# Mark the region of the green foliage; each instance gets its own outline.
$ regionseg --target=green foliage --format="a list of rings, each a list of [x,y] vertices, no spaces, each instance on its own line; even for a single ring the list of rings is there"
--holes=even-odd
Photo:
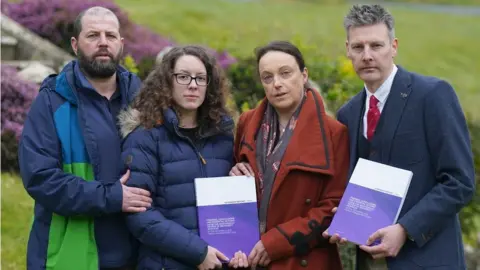
[[[328,55],[329,62],[345,54],[345,34],[342,21],[351,4],[324,5],[322,1],[309,1],[314,3],[291,0],[234,1],[214,0],[202,0],[202,5],[196,5],[190,0],[115,0],[119,5],[129,12],[129,17],[137,22],[179,43],[201,43],[217,49],[225,49],[234,56],[245,59],[252,56],[254,48],[275,39],[280,39],[293,41],[297,38],[316,47],[304,53],[307,60]],[[457,91],[466,110],[476,116],[480,116],[478,81],[476,74],[480,74],[480,55],[478,51],[480,36],[473,33],[480,33],[480,17],[429,12],[393,6],[388,8],[396,18],[396,33],[399,39],[399,47],[397,63],[412,71],[441,77],[451,82]],[[323,79],[312,76],[316,81]]]
[[[346,243],[348,244],[342,245],[339,247],[340,255],[343,267],[344,270],[353,270],[355,269],[356,249],[356,245],[351,243]]]
[[[476,193],[474,197],[470,203],[460,213],[460,217],[462,226],[462,230],[466,243],[472,246],[476,246],[480,248],[477,241],[478,233],[480,230],[480,186],[479,188],[480,180],[480,175],[477,173],[475,178],[477,186],[476,187]],[[480,123],[471,121],[468,122],[471,137],[473,154],[474,156],[474,163],[476,172],[480,172]]]
[[[256,61],[253,57],[242,60],[240,60],[235,64],[230,67],[227,74],[231,81],[232,85],[232,92],[235,103],[239,110],[243,112],[255,107],[265,96],[263,88],[258,78],[256,71]]]
[[[138,74],[137,74],[142,80],[146,78],[148,75],[153,69],[154,68],[156,59],[152,57],[153,58],[145,58],[140,61],[137,66],[138,66]]]
[[[8,171],[15,172],[19,170],[18,157],[18,141],[14,133],[10,131],[6,131],[1,136],[1,169],[3,173]]]
[[[121,64],[128,70],[133,73],[138,75],[139,71],[139,68],[138,68],[134,58],[130,55],[129,54],[125,56]]]

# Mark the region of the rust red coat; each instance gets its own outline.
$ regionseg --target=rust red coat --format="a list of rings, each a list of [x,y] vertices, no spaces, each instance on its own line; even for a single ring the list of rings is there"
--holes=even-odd
[[[333,270],[342,269],[339,253],[336,245],[329,244],[321,235],[324,228],[320,224],[325,221],[327,226],[332,217],[331,209],[338,205],[346,186],[349,163],[349,141],[346,127],[326,114],[321,96],[314,90],[307,92],[307,99],[300,113],[296,127],[281,162],[279,170],[274,181],[267,217],[266,233],[261,235],[261,239],[272,262],[268,268],[272,270],[313,269],[318,270]],[[255,136],[260,126],[267,101],[265,99],[257,108],[242,114],[238,122],[235,145],[235,156],[237,162],[248,162],[253,169],[258,180]]]

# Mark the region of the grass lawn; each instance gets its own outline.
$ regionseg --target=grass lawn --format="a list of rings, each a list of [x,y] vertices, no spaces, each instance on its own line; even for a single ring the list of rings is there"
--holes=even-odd
[[[344,54],[345,34],[342,25],[343,17],[348,10],[349,5],[324,5],[292,1],[267,0],[261,1],[206,0],[200,1],[192,0],[115,0],[129,14],[131,19],[179,43],[201,43],[217,49],[225,49],[236,57],[252,56],[254,47],[275,39],[301,40],[302,45],[310,46],[309,50],[303,52],[307,56],[314,54],[324,54],[335,58]],[[480,16],[460,16],[434,13],[416,12],[399,8],[390,8],[396,19],[396,33],[399,40],[399,54],[396,62],[413,71],[441,77],[451,82],[456,89],[466,110],[480,118],[480,106],[475,105],[480,99],[479,85],[477,76],[480,72],[480,54],[477,47],[480,42]]]
[[[1,264],[1,269],[6,270],[15,270],[26,269],[25,264],[26,247],[33,213],[32,204],[32,200],[26,192],[18,176],[2,172],[1,177]]]

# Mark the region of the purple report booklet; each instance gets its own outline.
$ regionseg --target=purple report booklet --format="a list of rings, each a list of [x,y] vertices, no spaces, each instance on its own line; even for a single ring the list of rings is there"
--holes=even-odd
[[[235,252],[241,250],[248,255],[260,238],[255,181],[254,177],[240,176],[228,176],[225,177],[199,178],[195,179],[195,188],[197,204],[200,236],[203,239],[211,246],[217,249],[224,254],[230,259],[234,257]]]
[[[360,158],[354,170],[328,231],[330,235],[338,234],[349,241],[358,245],[366,245],[369,236],[379,229],[392,225],[396,223],[409,187],[413,172],[379,163]]]

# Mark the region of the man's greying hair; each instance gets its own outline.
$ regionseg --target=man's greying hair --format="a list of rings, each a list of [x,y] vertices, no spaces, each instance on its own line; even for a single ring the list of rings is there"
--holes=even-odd
[[[393,40],[395,36],[394,23],[394,19],[392,15],[384,8],[380,5],[375,4],[373,5],[354,5],[344,19],[344,25],[348,38],[349,29],[352,27],[357,27],[374,25],[379,24],[385,24],[388,30],[388,33],[390,40]]]
[[[118,22],[118,19],[114,12],[106,8],[98,6],[95,6],[82,11],[77,16],[74,22],[73,27],[73,35],[77,40],[82,29],[82,20],[85,15],[110,15],[114,16],[117,20]],[[118,24],[120,25],[119,21]]]

